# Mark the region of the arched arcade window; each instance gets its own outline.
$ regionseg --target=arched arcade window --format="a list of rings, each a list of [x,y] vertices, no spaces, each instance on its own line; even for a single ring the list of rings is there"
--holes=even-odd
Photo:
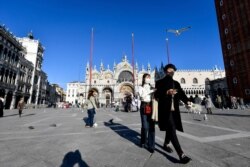
[[[180,84],[185,84],[185,79],[183,78],[181,78],[180,82],[182,83]]]
[[[193,84],[198,84],[198,79],[196,78],[193,79]]]

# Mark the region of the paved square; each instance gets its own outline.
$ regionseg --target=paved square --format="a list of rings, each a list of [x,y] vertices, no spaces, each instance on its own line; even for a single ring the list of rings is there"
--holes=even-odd
[[[0,167],[72,167],[78,166],[83,167],[87,166],[96,167],[149,167],[182,166],[213,167],[240,166],[245,167],[250,166],[250,110],[215,110],[213,115],[209,115],[207,121],[203,121],[203,115],[194,117],[183,110],[181,114],[185,133],[178,133],[179,139],[185,153],[193,159],[189,164],[184,165],[180,164],[176,153],[167,154],[161,147],[164,139],[164,132],[159,131],[156,125],[156,153],[150,154],[147,150],[139,148],[140,138],[140,117],[138,112],[129,113],[121,112],[115,112],[113,108],[107,108],[99,109],[96,115],[97,128],[84,128],[85,124],[84,120],[87,116],[86,111],[82,113],[79,109],[75,108],[67,109],[53,109],[47,108],[43,109],[24,110],[23,116],[20,119],[16,110],[11,110],[5,111],[5,117],[0,119]],[[114,124],[109,123],[109,119],[113,119]]]

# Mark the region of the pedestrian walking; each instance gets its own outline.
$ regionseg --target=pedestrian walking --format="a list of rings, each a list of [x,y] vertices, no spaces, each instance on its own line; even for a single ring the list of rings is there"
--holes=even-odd
[[[164,78],[156,82],[156,88],[155,97],[158,101],[158,124],[161,131],[166,131],[166,134],[163,149],[170,153],[173,152],[173,151],[169,144],[170,140],[173,145],[180,159],[180,163],[188,163],[191,159],[191,158],[185,155],[180,145],[176,134],[176,130],[183,132],[183,130],[180,112],[179,107],[179,103],[181,99],[186,105],[190,104],[188,98],[185,94],[185,93],[182,89],[179,82],[173,80],[174,72],[177,70],[174,64],[169,64],[164,67],[164,71],[166,75]]]
[[[4,110],[4,101],[3,97],[0,97],[0,117],[3,117],[4,113],[3,108]]]
[[[21,117],[22,113],[23,110],[25,105],[24,98],[22,97],[19,101],[17,106],[19,113],[19,117]]]
[[[212,114],[212,109],[211,111],[212,106],[212,102],[210,97],[207,95],[205,95],[205,107],[207,111],[207,114]]]
[[[87,119],[85,127],[90,128],[88,127],[93,127],[94,123],[94,115],[96,114],[97,106],[96,96],[97,94],[94,90],[90,90],[88,94],[87,100],[86,103],[87,107],[88,119]]]
[[[223,109],[222,100],[222,99],[220,95],[217,95],[216,100],[218,107],[218,108],[222,110]]]
[[[140,110],[141,122],[141,147],[143,148],[147,148],[149,152],[154,153],[155,147],[155,123],[153,119],[151,118],[152,116],[152,94],[155,90],[150,84],[150,74],[147,74],[147,73],[143,75],[142,80],[142,84],[139,88],[139,95],[141,102]]]
[[[194,100],[194,103],[197,104],[201,105],[202,100],[201,99],[196,93]]]

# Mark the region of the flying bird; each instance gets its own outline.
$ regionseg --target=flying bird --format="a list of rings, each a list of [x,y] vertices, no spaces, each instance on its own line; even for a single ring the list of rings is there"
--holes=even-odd
[[[179,36],[182,32],[186,31],[192,27],[190,26],[183,28],[175,30],[176,29],[167,29],[167,32],[174,33],[177,35],[175,36]]]

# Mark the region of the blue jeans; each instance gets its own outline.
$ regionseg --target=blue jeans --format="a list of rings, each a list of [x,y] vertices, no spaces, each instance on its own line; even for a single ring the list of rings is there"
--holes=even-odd
[[[88,114],[88,120],[87,118],[86,126],[88,126],[92,127],[94,123],[94,119],[95,109],[93,108],[94,109],[89,109],[87,110]]]
[[[155,147],[155,123],[151,118],[151,114],[147,115],[144,113],[145,103],[142,102],[141,105],[140,109],[141,121],[142,126],[141,129],[141,144],[147,144],[149,148],[154,149]]]

